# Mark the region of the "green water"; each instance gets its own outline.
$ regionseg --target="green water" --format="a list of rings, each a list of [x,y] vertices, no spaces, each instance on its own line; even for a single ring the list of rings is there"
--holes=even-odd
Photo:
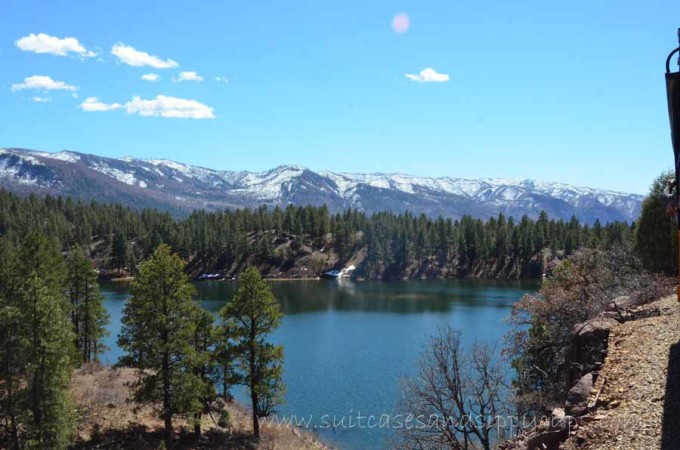
[[[285,382],[287,386],[286,403],[278,410],[281,416],[311,421],[320,439],[343,449],[355,450],[388,448],[392,430],[378,427],[358,426],[357,415],[378,417],[393,413],[400,378],[413,373],[415,363],[425,340],[441,326],[449,324],[461,331],[465,342],[484,340],[502,344],[502,339],[508,328],[503,319],[509,314],[510,306],[525,293],[537,290],[538,283],[486,280],[413,281],[389,283],[374,282],[358,283],[343,281],[309,281],[273,282],[272,286],[285,315],[282,325],[272,337],[272,341],[285,345]],[[127,285],[104,284],[102,288],[112,320],[105,362],[114,363],[122,352],[115,345],[115,338],[120,329],[120,317],[128,291]],[[230,282],[203,282],[196,284],[202,305],[210,311],[218,311],[234,292],[236,285]],[[354,418],[354,427],[350,427],[350,417]],[[235,394],[243,399],[243,393],[239,391]]]

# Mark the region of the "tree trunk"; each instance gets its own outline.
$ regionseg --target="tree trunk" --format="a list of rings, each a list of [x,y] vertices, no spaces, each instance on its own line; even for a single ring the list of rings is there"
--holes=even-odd
[[[72,290],[71,295],[72,311],[71,311],[75,334],[75,341],[76,349],[80,348],[79,347],[80,327],[79,320],[79,312],[80,280],[78,274],[76,274],[74,285],[75,285],[74,293]]]
[[[172,416],[170,404],[171,403],[170,384],[169,361],[169,356],[166,351],[163,356],[162,368],[163,386],[163,404],[164,430],[166,448],[170,449],[172,445],[172,433],[173,429],[172,422]]]
[[[196,413],[195,417],[194,432],[195,438],[196,440],[200,439],[201,435],[201,418],[202,414],[199,412],[200,413]]]
[[[83,319],[84,321],[84,326],[83,353],[83,358],[85,363],[89,363],[91,361],[90,354],[90,333],[89,329],[90,325],[89,296],[89,283],[86,277],[85,288],[85,303]]]
[[[259,419],[258,408],[258,395],[251,386],[251,396],[252,408],[253,430],[253,436],[257,439],[259,439],[260,435]]]
[[[164,414],[164,437],[166,449],[172,448],[172,428],[173,430],[172,421],[172,415],[166,411]]]
[[[260,380],[256,380],[256,350],[257,352],[256,344],[256,324],[255,319],[251,318],[250,335],[250,356],[249,367],[250,373],[249,380],[252,406],[253,426],[253,434],[256,439],[259,439],[260,434],[259,423],[259,410],[258,396],[256,391],[256,387],[259,381]]]
[[[7,372],[6,387],[7,398],[6,405],[6,413],[10,420],[9,431],[13,449],[19,450],[20,446],[18,428],[15,411],[13,395],[14,391],[13,378],[14,380],[13,367],[13,350],[12,345],[14,340],[13,337],[13,328],[10,332],[10,338],[8,339],[6,363],[6,374]]]
[[[42,399],[44,395],[45,371],[45,350],[43,346],[40,346],[40,362],[39,367],[34,377],[33,398],[33,416],[34,422],[38,429],[39,443],[43,444],[45,430],[43,428],[43,421],[44,415],[43,410]]]
[[[168,450],[172,447],[172,433],[173,429],[172,424],[171,393],[170,355],[167,350],[167,345],[169,341],[169,331],[166,324],[162,332],[162,336],[161,340],[164,348],[161,367],[163,387],[163,408],[165,443]],[[163,287],[162,291],[163,311],[163,316],[167,318],[168,314],[168,291],[165,279],[165,272],[162,276]]]

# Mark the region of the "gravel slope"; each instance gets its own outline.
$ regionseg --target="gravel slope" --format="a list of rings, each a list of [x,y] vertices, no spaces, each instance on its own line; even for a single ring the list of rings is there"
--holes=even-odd
[[[600,376],[591,395],[591,405],[597,397],[597,409],[588,415],[560,448],[567,450],[598,449],[609,450],[657,449],[668,450],[680,450],[680,309],[675,296],[662,299],[649,305],[650,308],[659,308],[661,316],[626,322],[614,328],[609,339],[609,353]]]

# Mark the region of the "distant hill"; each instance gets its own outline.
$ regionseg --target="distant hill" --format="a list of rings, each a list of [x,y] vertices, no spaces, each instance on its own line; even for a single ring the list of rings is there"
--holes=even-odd
[[[341,211],[351,207],[370,213],[382,211],[424,213],[430,216],[460,217],[466,214],[483,219],[503,213],[517,218],[525,214],[535,218],[543,209],[551,217],[569,219],[574,215],[583,221],[591,223],[599,218],[603,222],[618,220],[633,222],[639,214],[643,196],[558,183],[529,180],[438,178],[418,177],[401,174],[354,174],[323,171],[317,172],[298,166],[281,166],[265,172],[223,171],[193,166],[162,159],[111,158],[68,151],[53,153],[13,148],[0,149],[0,186],[19,193],[36,192],[123,203],[135,207],[153,207],[182,214],[201,208],[209,210],[243,207],[327,204],[331,211]]]

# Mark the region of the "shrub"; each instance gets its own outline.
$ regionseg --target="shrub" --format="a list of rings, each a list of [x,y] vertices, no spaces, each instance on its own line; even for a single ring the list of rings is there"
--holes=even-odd
[[[670,293],[672,284],[662,277],[652,275],[644,271],[639,260],[630,249],[620,247],[613,250],[582,249],[558,264],[550,278],[545,280],[538,295],[525,295],[514,307],[509,321],[515,326],[510,335],[506,352],[510,357],[516,373],[514,385],[519,414],[540,414],[563,402],[567,391],[570,366],[569,353],[573,327],[605,311],[616,297],[627,295],[637,304],[648,302]]]

